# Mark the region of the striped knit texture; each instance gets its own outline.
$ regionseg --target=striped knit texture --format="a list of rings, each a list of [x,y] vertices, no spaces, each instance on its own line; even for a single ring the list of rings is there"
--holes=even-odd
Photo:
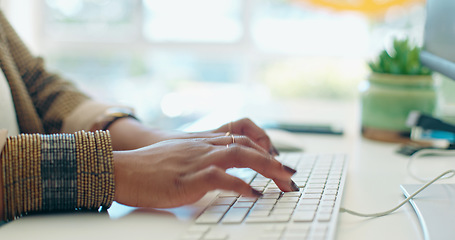
[[[9,84],[16,111],[20,132],[25,133],[55,133],[60,132],[64,119],[78,106],[83,102],[89,98],[82,93],[70,82],[63,79],[58,75],[50,73],[46,71],[43,59],[39,57],[34,57],[16,33],[0,9],[0,66]]]

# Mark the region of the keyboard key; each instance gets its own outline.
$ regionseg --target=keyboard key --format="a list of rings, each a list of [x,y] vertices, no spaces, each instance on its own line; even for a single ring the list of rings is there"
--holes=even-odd
[[[296,212],[293,217],[294,222],[309,222],[313,221],[315,214],[315,212],[313,211],[299,211],[301,212]]]
[[[225,214],[221,212],[205,212],[199,216],[196,220],[196,223],[201,224],[209,224],[218,223],[223,216]]]
[[[292,203],[297,203],[299,201],[299,197],[294,197],[284,196],[278,200],[277,203],[283,203],[287,202]]]
[[[335,214],[339,210],[334,208],[338,199],[338,192],[345,182],[341,182],[344,171],[344,156],[339,157],[332,155],[302,155],[298,153],[294,155],[295,159],[287,160],[287,153],[279,157],[287,165],[299,170],[292,178],[299,185],[300,191],[292,192],[282,192],[274,182],[257,173],[251,174],[247,171],[242,173],[251,177],[249,184],[263,193],[263,197],[257,198],[243,197],[234,192],[221,192],[213,203],[196,220],[195,228],[188,229],[182,239],[191,240],[195,239],[202,240],[239,239],[238,232],[235,236],[235,224],[247,223],[239,229],[246,229],[251,228],[259,231],[257,236],[261,239],[279,239],[283,240],[304,239],[325,239],[329,231],[327,227],[333,223]],[[256,226],[248,226],[256,224]]]
[[[277,193],[281,194],[281,190],[278,188],[266,188],[263,193],[264,194]]]
[[[325,185],[326,184],[307,184],[307,188],[310,189],[324,189]]]
[[[222,192],[217,196],[220,197],[238,197],[241,195],[235,192],[227,191],[226,192]]]
[[[186,233],[185,235],[180,238],[180,240],[200,240],[202,238],[203,234],[199,233]]]
[[[263,233],[261,234],[259,239],[264,240],[280,240],[281,238],[282,233],[277,233],[271,232],[273,233]]]
[[[250,217],[246,218],[245,222],[248,223],[268,223],[270,222],[269,217],[270,216],[248,216]]]
[[[306,193],[303,195],[303,199],[321,199],[322,195],[321,193],[312,194]]]
[[[288,202],[278,202],[275,206],[275,208],[281,208],[294,209],[296,205],[296,203]]]
[[[253,180],[251,184],[249,184],[253,187],[263,187],[267,186],[270,180],[265,180],[267,179],[261,180],[255,180],[257,179]]]
[[[240,196],[242,197],[238,198],[238,202],[255,202],[259,199],[255,197],[250,197]]]
[[[328,185],[336,185],[338,186],[340,182],[340,179],[328,179],[326,183]]]
[[[326,195],[336,195],[337,194],[337,190],[331,190],[327,189],[322,192]]]
[[[294,209],[278,208],[276,208],[272,210],[272,214],[287,214],[291,215],[294,211]]]
[[[338,190],[339,186],[338,184],[326,184],[326,185],[325,189],[328,190]]]
[[[323,225],[316,225],[310,237],[312,238],[310,239],[317,239],[315,240],[322,239],[320,240],[325,239],[325,237],[327,233],[327,226]]]
[[[324,233],[327,232],[328,228],[328,224],[326,223],[319,223],[315,225],[314,228],[314,232]]]
[[[335,200],[325,200],[323,199],[320,204],[320,206],[324,206],[333,207],[335,203]]]
[[[298,192],[284,192],[282,196],[283,197],[300,197],[301,195],[301,193],[297,191]]]
[[[188,232],[197,233],[205,233],[210,230],[210,226],[204,225],[195,225],[193,226],[192,226],[187,230]]]
[[[274,199],[268,199],[260,198],[262,199],[258,199],[256,203],[257,204],[268,204],[272,205],[276,203],[276,200]]]
[[[249,217],[265,217],[269,216],[270,212],[271,211],[266,211],[256,210],[252,209],[254,210],[251,210],[248,216]]]
[[[214,203],[211,205],[231,205],[238,199],[235,197],[222,197],[217,199],[216,199]]]
[[[262,199],[278,199],[281,195],[281,193],[279,192],[276,192],[272,193],[264,193],[262,197]]]
[[[201,239],[204,234],[210,230],[210,228],[209,226],[201,225],[192,225],[187,231],[180,239],[183,240],[197,240]]]
[[[286,215],[277,215],[271,216],[272,215],[265,217],[249,217],[244,220],[248,223],[275,223],[288,222],[290,219],[290,217]]]
[[[320,212],[319,214],[318,212],[317,219],[319,221],[330,221],[331,217],[331,211],[330,213],[326,212]]]
[[[245,217],[249,210],[248,208],[231,208],[226,214],[222,220],[223,223],[241,223]]]
[[[304,188],[306,186],[307,182],[305,181],[295,180],[296,185],[300,188]]]
[[[298,232],[288,232],[283,234],[281,240],[299,240],[306,239],[304,238],[308,235],[306,233]]]
[[[312,179],[308,180],[307,184],[324,184],[326,183],[326,179]]]
[[[321,206],[317,209],[319,209],[318,211],[321,213],[332,213],[333,209],[333,207],[331,206],[329,207],[325,206]]]
[[[316,211],[316,210],[318,207],[318,205],[300,205],[294,210],[297,211]]]
[[[312,225],[310,224],[312,223],[293,223],[295,224],[290,224],[286,229],[287,232],[291,232],[304,233],[305,236],[309,231]]]
[[[252,211],[271,211],[269,210],[273,209],[274,205],[270,204],[264,205],[257,204],[253,206]]]
[[[318,205],[319,203],[319,199],[303,199],[298,203],[301,205]]]
[[[203,240],[224,240],[228,239],[228,234],[224,233],[225,232],[215,231],[210,231],[204,236]]]
[[[228,205],[218,205],[214,206],[211,206],[206,209],[205,212],[220,212],[224,213],[231,207]]]
[[[306,189],[304,190],[304,194],[322,194],[323,190],[324,189],[318,188],[320,189]]]
[[[237,202],[231,207],[236,208],[250,208],[252,207],[254,203],[252,202]]]
[[[323,195],[321,199],[321,200],[326,201],[333,201],[331,202],[335,201],[336,197],[336,195]]]

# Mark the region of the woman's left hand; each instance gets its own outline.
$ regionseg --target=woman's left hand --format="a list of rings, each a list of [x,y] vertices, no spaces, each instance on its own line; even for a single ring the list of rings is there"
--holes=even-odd
[[[266,132],[249,119],[245,118],[225,124],[218,128],[213,130],[197,132],[191,132],[171,131],[149,128],[134,119],[126,118],[114,122],[109,128],[113,142],[114,150],[129,150],[136,149],[157,143],[161,141],[175,139],[207,138],[218,137],[228,135],[235,135],[246,136],[273,156],[280,155],[276,149],[272,144],[270,139]]]
[[[270,137],[266,133],[263,129],[256,125],[253,121],[248,118],[244,118],[239,120],[225,124],[217,129],[211,131],[217,133],[241,135],[246,136],[270,153],[270,154],[275,156],[279,154],[278,150],[272,145]]]

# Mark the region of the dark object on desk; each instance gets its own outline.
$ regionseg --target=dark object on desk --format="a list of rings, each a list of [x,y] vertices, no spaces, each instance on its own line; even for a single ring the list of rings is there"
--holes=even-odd
[[[410,127],[418,127],[424,129],[434,130],[439,131],[453,133],[455,133],[455,126],[441,120],[425,114],[421,113],[417,111],[413,111],[409,113],[408,118],[406,124]]]
[[[412,111],[408,116],[406,124],[412,128],[411,133],[411,139],[412,141],[400,147],[400,149],[396,152],[409,156],[420,150],[425,149],[455,149],[455,126],[428,115],[423,114],[417,111]]]
[[[413,143],[409,143],[407,144],[403,144],[397,151],[397,153],[402,154],[406,156],[410,156],[419,151],[423,149],[434,149],[447,150],[451,150],[455,149],[455,145],[451,144],[447,147],[442,148],[433,146],[423,145]]]
[[[266,129],[278,129],[296,133],[306,133],[323,134],[340,135],[344,134],[341,128],[337,128],[333,126],[326,124],[301,124],[291,123],[275,122],[271,122],[273,123],[268,123],[262,124],[262,127]]]

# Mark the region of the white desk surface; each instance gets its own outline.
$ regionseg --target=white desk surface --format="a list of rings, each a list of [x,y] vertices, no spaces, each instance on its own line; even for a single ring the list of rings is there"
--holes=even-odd
[[[404,199],[399,186],[405,183],[419,183],[407,174],[406,165],[408,161],[407,157],[395,153],[399,145],[372,141],[361,137],[359,131],[358,105],[354,103],[344,104],[334,104],[327,105],[321,104],[316,109],[310,110],[302,108],[302,113],[295,112],[286,119],[302,119],[311,120],[324,119],[335,120],[342,123],[345,127],[345,134],[341,136],[313,135],[305,134],[297,136],[302,140],[301,144],[307,152],[343,152],[349,154],[350,161],[342,206],[348,209],[365,212],[377,212],[391,208]],[[109,213],[77,213],[41,215],[25,217],[0,227],[0,239],[133,239],[176,239],[186,227],[192,222],[187,218],[202,208],[197,205],[168,210],[140,209],[130,208],[114,204]],[[412,207],[408,204],[395,213],[384,217],[376,218],[361,218],[344,213],[340,214],[337,239],[367,239],[371,240],[380,239],[423,239],[419,223]],[[450,168],[455,168],[453,161],[447,158],[430,162],[426,160],[418,161],[414,165],[417,173],[430,177],[434,176]],[[445,180],[445,182],[452,182],[455,180]],[[314,113],[310,116],[304,114]]]

